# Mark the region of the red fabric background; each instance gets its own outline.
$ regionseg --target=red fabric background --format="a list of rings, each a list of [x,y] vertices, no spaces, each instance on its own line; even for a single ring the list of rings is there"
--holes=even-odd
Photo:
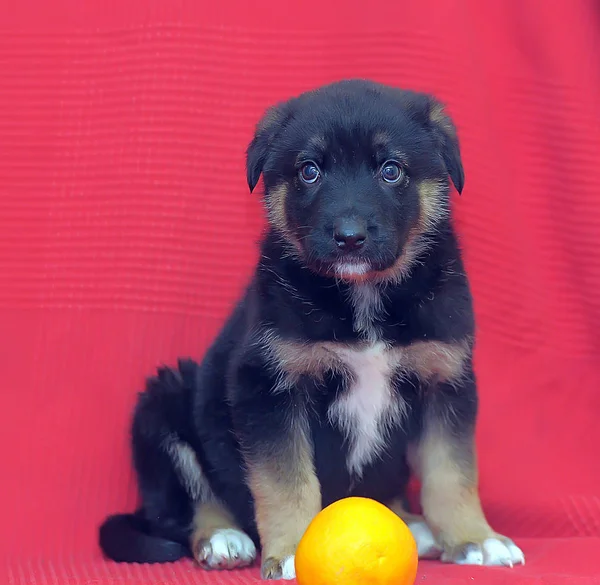
[[[0,579],[13,584],[158,583],[171,584],[256,582],[257,571],[207,575],[186,562],[160,567],[115,566],[101,559],[96,544],[96,527],[107,512],[132,509],[136,491],[128,460],[127,425],[135,394],[154,367],[184,354],[200,357],[250,273],[262,219],[258,198],[246,192],[243,154],[258,115],[275,100],[334,79],[357,75],[434,92],[447,102],[461,132],[467,180],[464,196],[454,203],[474,292],[480,332],[477,359],[482,401],[479,435],[482,495],[491,521],[525,548],[528,566],[510,570],[452,567],[423,561],[417,583],[546,584],[600,583],[600,401],[597,356],[600,349],[600,193],[600,10],[595,0],[439,0],[359,2],[202,0],[57,0],[53,2],[4,0],[0,5],[0,363],[3,379],[0,400]]]

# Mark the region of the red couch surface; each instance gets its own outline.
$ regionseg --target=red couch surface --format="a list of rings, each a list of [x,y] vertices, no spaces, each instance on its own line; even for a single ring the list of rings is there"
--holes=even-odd
[[[421,562],[417,584],[600,584],[600,404],[598,355],[600,346],[600,11],[596,0],[372,0],[368,3],[305,1],[102,0],[0,2],[0,363],[3,379],[0,397],[0,582],[14,584],[225,584],[258,582],[258,570],[206,574],[188,562],[159,566],[120,566],[103,560],[96,545],[96,529],[106,513],[131,510],[137,501],[128,448],[128,423],[136,392],[156,366],[187,354],[199,359],[251,273],[263,219],[258,196],[247,193],[243,155],[258,116],[274,101],[337,78],[362,77],[434,92],[446,102],[460,130],[467,178],[464,195],[453,203],[474,293],[479,330],[476,365],[480,381],[481,413],[478,435],[483,503],[493,524],[523,546],[528,564],[513,570],[448,566],[433,562]]]

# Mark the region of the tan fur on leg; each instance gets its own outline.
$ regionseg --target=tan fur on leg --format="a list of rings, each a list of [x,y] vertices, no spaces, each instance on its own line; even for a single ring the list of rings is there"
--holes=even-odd
[[[524,555],[512,540],[493,531],[486,519],[481,504],[478,491],[478,477],[475,446],[472,437],[457,438],[444,430],[443,424],[439,422],[437,426],[426,430],[418,449],[416,458],[422,481],[421,502],[427,524],[431,529],[436,541],[443,549],[441,560],[461,564],[498,565],[511,566],[524,563]]]
[[[321,499],[320,486],[315,473],[311,447],[304,431],[298,431],[289,447],[267,461],[249,463],[249,482],[255,501],[256,520],[263,548],[262,557],[262,576],[266,579],[293,578],[285,572],[294,569],[285,566],[295,554],[296,547],[309,524],[321,508]]]
[[[467,542],[479,542],[494,534],[485,518],[479,499],[475,449],[473,445],[466,442],[462,443],[448,436],[441,430],[429,430],[425,435],[418,449],[418,456],[422,486],[421,501],[425,518],[445,550],[453,549]]]

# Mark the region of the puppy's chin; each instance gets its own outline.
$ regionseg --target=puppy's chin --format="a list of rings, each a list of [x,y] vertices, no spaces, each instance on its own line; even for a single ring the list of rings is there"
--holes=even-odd
[[[367,262],[355,260],[355,261],[347,260],[349,261],[340,261],[333,265],[335,278],[349,282],[362,282],[369,279],[370,275],[375,272],[371,264]]]

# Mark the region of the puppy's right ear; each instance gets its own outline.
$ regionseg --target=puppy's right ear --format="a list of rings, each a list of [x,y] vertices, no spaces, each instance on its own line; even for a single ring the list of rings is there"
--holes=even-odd
[[[267,159],[272,142],[275,137],[283,125],[287,117],[287,110],[284,105],[278,105],[268,109],[256,127],[255,136],[248,146],[246,156],[247,181],[251,193],[257,185]]]

